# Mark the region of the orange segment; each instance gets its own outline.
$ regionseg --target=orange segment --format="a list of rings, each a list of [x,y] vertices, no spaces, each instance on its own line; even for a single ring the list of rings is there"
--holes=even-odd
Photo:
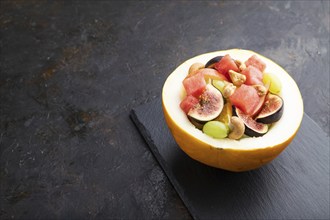
[[[230,121],[230,119],[232,116],[232,106],[230,102],[228,102],[224,105],[223,109],[220,114],[215,120],[222,122],[228,125]]]

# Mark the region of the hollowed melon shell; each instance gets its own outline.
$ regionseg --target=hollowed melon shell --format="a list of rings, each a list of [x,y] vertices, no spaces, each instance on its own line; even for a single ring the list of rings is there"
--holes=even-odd
[[[276,157],[288,146],[295,136],[300,126],[303,115],[303,102],[301,94],[296,83],[286,71],[274,62],[263,56],[252,51],[239,49],[231,49],[229,50],[219,51],[203,54],[190,59],[184,62],[171,73],[164,84],[162,94],[162,102],[165,119],[168,126],[176,142],[183,151],[192,158],[200,162],[210,166],[236,172],[255,169],[271,161]],[[180,103],[184,96],[184,91],[182,83],[188,72],[190,65],[196,62],[205,63],[213,57],[225,55],[229,53],[232,58],[244,61],[255,54],[263,60],[267,66],[265,72],[270,72],[277,75],[281,81],[282,85],[282,90],[279,95],[283,98],[285,105],[282,118],[277,122],[273,124],[267,134],[261,137],[253,138],[244,138],[240,140],[220,139],[215,139],[204,134],[192,125],[185,114],[180,108]]]

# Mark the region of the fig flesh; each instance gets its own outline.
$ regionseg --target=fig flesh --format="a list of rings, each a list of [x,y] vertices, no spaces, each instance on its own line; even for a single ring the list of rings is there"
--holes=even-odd
[[[224,101],[221,92],[214,87],[210,84],[209,83],[206,87],[205,91],[199,96],[199,103],[198,103],[191,108],[188,113],[188,116],[190,120],[194,120],[197,122],[202,124],[206,122],[214,119],[219,116],[222,110],[224,105]]]
[[[268,125],[266,124],[260,123],[256,121],[250,116],[246,114],[241,110],[240,109],[233,106],[233,114],[239,117],[239,118],[243,120],[245,126],[245,130],[244,134],[250,137],[257,137],[262,136],[268,132]]]
[[[269,93],[266,98],[265,102],[260,112],[256,118],[256,121],[262,123],[269,124],[279,121],[283,113],[284,108],[284,104],[283,99],[279,96]]]
[[[224,56],[217,56],[211,59],[205,64],[205,68],[213,68],[214,64],[220,61],[223,57]]]

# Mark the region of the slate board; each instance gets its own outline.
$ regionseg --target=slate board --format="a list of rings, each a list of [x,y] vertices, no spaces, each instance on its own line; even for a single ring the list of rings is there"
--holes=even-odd
[[[153,153],[181,198],[195,219],[306,219],[329,219],[329,138],[311,118],[305,114],[299,132],[291,144],[287,147],[285,151],[269,164],[256,170],[240,173],[236,173],[210,167],[193,160],[184,153],[175,142],[169,131],[164,119],[160,97],[151,102],[138,107],[132,110],[131,117]]]

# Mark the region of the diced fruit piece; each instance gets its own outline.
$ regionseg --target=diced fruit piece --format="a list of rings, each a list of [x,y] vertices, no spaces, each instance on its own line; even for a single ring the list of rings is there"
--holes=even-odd
[[[212,85],[216,88],[223,94],[224,88],[228,83],[227,81],[223,80],[212,80]]]
[[[212,120],[218,116],[221,112],[223,108],[224,103],[223,98],[219,90],[218,90],[210,84],[208,84],[205,90],[201,96],[200,94],[199,101],[199,102],[190,109],[188,113],[188,117],[192,118],[200,122],[204,122]]]
[[[218,117],[215,119],[214,120],[222,122],[228,125],[231,119],[232,115],[232,106],[230,102],[228,102],[224,105],[223,109]]]
[[[284,105],[283,99],[280,97],[276,95],[272,94],[269,93],[266,98],[266,100],[259,114],[256,119],[257,122],[265,123],[266,124],[270,124],[278,121],[281,117],[283,113]]]
[[[224,75],[220,73],[216,70],[211,68],[204,68],[199,70],[198,71],[198,72],[202,72],[203,76],[204,74],[204,79],[205,79],[207,83],[209,79],[219,80],[223,80],[228,81],[228,80]]]
[[[243,85],[236,89],[233,94],[229,97],[231,103],[242,110],[245,114],[249,115],[253,114],[260,101],[260,98],[255,88],[254,87],[243,84]]]
[[[188,114],[189,110],[200,101],[195,97],[191,95],[189,95],[187,96],[181,101],[180,106],[183,111],[187,114]]]
[[[256,117],[254,116],[257,116],[262,109],[266,98],[266,94],[258,97],[260,98],[259,101],[259,102],[252,113],[251,112],[251,117],[254,118]]]
[[[217,56],[211,59],[205,64],[205,68],[213,68],[215,63],[219,62],[223,57],[224,56]]]
[[[253,87],[255,88],[258,94],[260,99],[258,104],[255,108],[255,109],[251,115],[252,118],[256,118],[254,117],[257,116],[263,107],[264,104],[268,93],[268,87],[267,87],[260,85],[254,85]]]
[[[226,78],[230,79],[228,72],[230,70],[234,70],[232,71],[238,72],[239,70],[234,60],[227,54],[217,63],[215,63],[214,68],[222,74],[226,76]]]
[[[265,84],[269,84],[270,86],[269,90],[271,91],[269,92],[276,94],[280,93],[280,92],[282,88],[282,84],[280,80],[276,75],[269,73],[265,73],[263,76],[263,83]]]
[[[268,126],[267,124],[259,123],[252,118],[248,115],[244,114],[244,112],[239,109],[234,107],[233,110],[233,114],[237,115],[240,119],[242,119],[245,125],[245,132],[244,132],[247,136],[254,137],[258,137],[263,135],[267,133],[268,131]]]
[[[219,121],[208,121],[203,127],[203,132],[208,135],[214,138],[218,138],[221,139],[227,137],[228,133],[229,133],[229,129],[228,125],[225,124]]]
[[[195,74],[194,74],[191,76],[189,76],[183,80],[183,85],[185,89],[188,96],[191,95],[195,97],[199,97],[203,92],[205,90],[206,84],[203,73],[199,72]]]
[[[252,65],[253,66],[260,70],[262,73],[265,70],[266,66],[266,65],[260,58],[255,55],[252,55],[245,63],[245,64],[247,67]]]
[[[250,65],[241,72],[242,74],[246,76],[246,79],[245,84],[250,85],[263,84],[262,80],[263,78],[263,74],[260,70],[255,67]]]

